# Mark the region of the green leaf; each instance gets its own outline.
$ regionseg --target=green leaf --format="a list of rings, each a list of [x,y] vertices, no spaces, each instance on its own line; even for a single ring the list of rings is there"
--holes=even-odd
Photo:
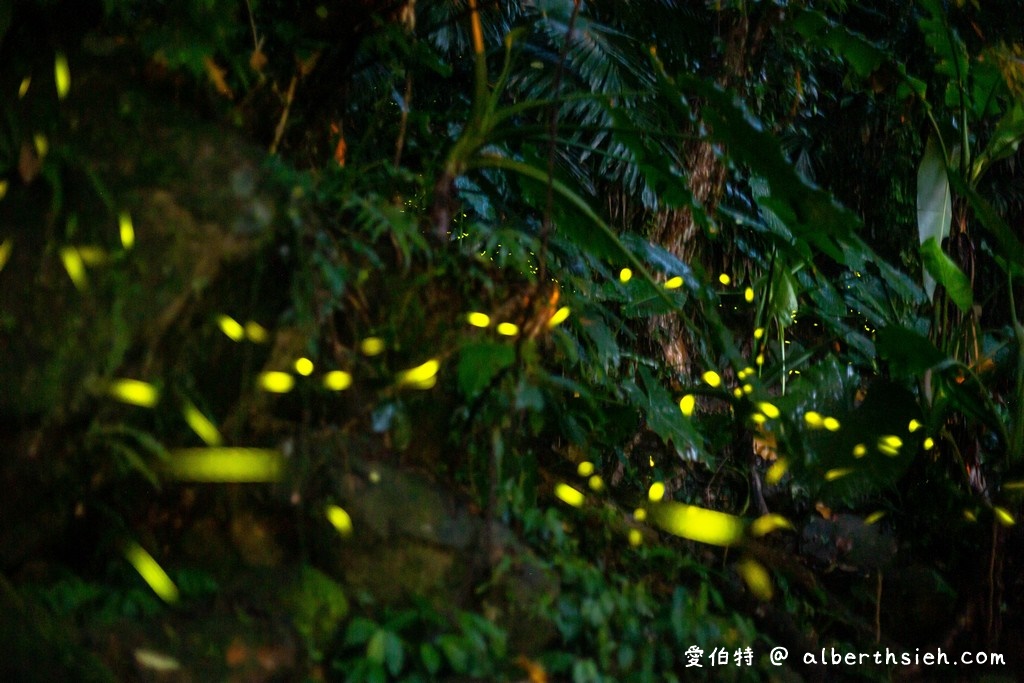
[[[551,179],[551,189],[565,201],[567,207],[578,212],[587,219],[593,229],[584,234],[573,230],[569,237],[578,244],[585,247],[592,252],[629,265],[637,275],[655,286],[653,279],[638,257],[626,248],[613,230],[594,210],[587,201],[559,179]],[[519,174],[525,178],[544,183],[548,182],[547,172],[524,162],[496,155],[483,155],[473,160],[469,167],[489,167],[503,169]],[[662,289],[658,288],[660,296],[671,305],[674,305],[671,299]]]
[[[464,639],[458,636],[452,635],[442,635],[437,640],[437,644],[445,656],[455,673],[461,674],[466,672],[469,664],[469,654],[466,648]]]
[[[680,450],[701,443],[702,439],[690,421],[684,417],[666,389],[654,378],[648,368],[640,366],[638,371],[643,387],[628,381],[623,384],[632,404],[643,410],[649,427],[656,434],[666,443],[670,441]]]
[[[1024,245],[1014,232],[989,202],[957,176],[953,175],[950,180],[955,191],[966,197],[977,218],[983,226],[996,240],[999,250],[993,250],[997,260],[1001,259],[1019,266],[1024,266]]]
[[[771,313],[780,327],[787,327],[792,321],[792,316],[799,310],[799,305],[797,291],[800,286],[793,274],[785,266],[778,266],[773,270],[770,284],[771,294]]]
[[[468,397],[474,397],[487,387],[494,377],[500,372],[514,363],[515,359],[515,350],[512,345],[486,341],[478,343],[472,343],[462,347],[457,371],[459,386],[463,393]]]
[[[930,239],[940,244],[948,236],[951,223],[951,195],[946,165],[947,161],[937,138],[933,133],[929,138],[926,144],[925,152],[918,170],[917,213],[919,241],[922,245]],[[926,267],[923,274],[923,283],[929,299],[933,298],[936,281]]]
[[[1024,136],[1024,103],[1016,102],[1009,108],[998,123],[986,147],[978,156],[973,165],[971,178],[972,184],[976,182],[993,162],[1006,158],[1015,153]]]
[[[935,279],[940,284],[945,288],[947,293],[962,312],[967,313],[973,305],[973,292],[971,283],[968,277],[942,249],[934,237],[930,237],[921,247],[922,258],[926,269]]]
[[[890,371],[894,376],[916,376],[942,362],[946,357],[930,340],[914,331],[900,326],[887,326],[878,330],[876,334],[875,345],[880,357],[889,363]]]
[[[384,662],[388,670],[393,676],[397,676],[401,671],[404,665],[405,653],[403,644],[400,638],[394,632],[388,631],[386,633],[384,647]]]
[[[926,41],[938,58],[935,67],[935,72],[949,79],[944,101],[947,106],[956,108],[961,106],[966,98],[964,90],[969,65],[966,47],[947,20],[942,2],[938,0],[922,0],[922,4],[928,12],[928,16],[922,17],[919,24]]]
[[[426,670],[432,675],[436,675],[442,664],[441,656],[435,647],[428,643],[422,643],[420,646],[420,656]]]
[[[388,632],[383,629],[378,629],[372,635],[366,645],[366,658],[372,662],[378,664],[383,664],[385,659],[386,637]]]
[[[378,625],[372,621],[363,617],[358,617],[353,619],[347,628],[343,643],[345,647],[357,646],[367,642],[374,633],[378,631]]]

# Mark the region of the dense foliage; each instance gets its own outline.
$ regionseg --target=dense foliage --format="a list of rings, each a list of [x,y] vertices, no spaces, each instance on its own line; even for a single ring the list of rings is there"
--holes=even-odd
[[[5,680],[648,680],[956,679],[957,668],[876,663],[830,670],[803,653],[1000,652],[1004,665],[970,669],[1012,681],[1023,668],[1021,492],[1024,488],[1024,326],[1020,321],[1024,205],[1019,144],[1024,135],[1024,30],[1019,3],[674,2],[580,2],[187,0],[183,2],[20,0],[0,7],[0,480],[8,494],[0,504],[0,602]],[[779,645],[791,653],[782,667],[768,658]]]

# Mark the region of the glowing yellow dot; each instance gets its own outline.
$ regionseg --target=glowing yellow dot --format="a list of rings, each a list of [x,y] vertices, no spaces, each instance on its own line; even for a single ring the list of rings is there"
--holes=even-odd
[[[1015,524],[1015,520],[1011,513],[999,506],[994,506],[993,511],[999,523],[1005,526],[1011,526]]]
[[[756,365],[761,366],[765,363],[765,359],[763,354],[758,354],[755,359],[755,361]]]
[[[485,328],[490,325],[490,316],[481,312],[470,312],[466,317],[468,323],[474,327]]]
[[[108,392],[111,397],[125,403],[142,407],[153,407],[159,402],[159,390],[151,384],[137,380],[129,379],[116,379],[109,384]]]
[[[507,336],[514,336],[518,334],[519,330],[518,326],[510,322],[503,322],[498,325],[496,329],[499,334]]]
[[[679,406],[681,411],[684,416],[691,417],[695,409],[695,396],[688,394],[682,397],[679,402]]]
[[[770,485],[775,485],[779,483],[788,470],[788,461],[784,458],[780,458],[770,467],[766,474],[765,480]]]
[[[79,252],[76,248],[68,246],[61,249],[61,256],[63,264],[68,275],[77,289],[84,291],[88,286],[88,279],[86,275],[84,263]]]
[[[33,134],[33,141],[37,155],[41,159],[47,155],[49,147],[48,140],[44,134],[40,133]]]
[[[670,290],[679,288],[683,284],[683,280],[681,276],[676,276],[664,282],[664,287]]]
[[[760,563],[752,559],[746,559],[737,564],[737,568],[752,595],[762,601],[768,601],[772,598],[773,592],[773,585],[769,574],[766,568]]]
[[[8,238],[0,242],[0,270],[4,270],[3,269],[9,259],[13,244],[13,238]]]
[[[853,471],[852,468],[835,468],[827,471],[824,476],[826,481],[834,481],[848,475]]]
[[[754,388],[753,388],[752,384],[747,383],[742,386],[742,392],[747,395],[753,394],[752,393]]]
[[[854,446],[852,453],[855,458],[862,458],[867,453],[867,449],[865,444],[861,443]]]
[[[27,76],[23,78],[20,84],[18,94],[19,99],[24,97],[27,93],[29,89],[31,82],[31,76]]]
[[[108,261],[108,255],[106,251],[100,247],[93,245],[80,245],[77,249],[79,255],[84,265],[89,266],[95,266],[103,264]]]
[[[59,99],[64,99],[70,90],[71,79],[70,72],[67,60],[64,54],[58,52],[55,57],[55,62],[54,66],[56,90]]]
[[[908,432],[912,433],[920,429],[924,425],[916,419],[912,419],[908,425]]]
[[[122,245],[125,250],[131,250],[135,241],[135,233],[131,217],[129,213],[125,211],[120,213],[119,218],[119,234]]]
[[[548,321],[548,327],[554,327],[565,321],[569,316],[571,311],[569,307],[563,306],[556,311]]]
[[[646,509],[642,508],[636,508],[633,513],[633,517],[636,521],[641,522],[645,521],[647,517],[647,513]]]
[[[755,295],[754,291],[751,287],[747,287],[744,292],[744,298],[747,303],[751,303],[754,301]]]
[[[155,593],[165,602],[172,603],[178,600],[179,590],[167,574],[150,554],[140,546],[133,542],[128,545],[124,552],[126,558]]]
[[[652,502],[659,502],[665,497],[665,485],[661,482],[654,482],[650,487],[648,493],[648,499]]]
[[[625,283],[629,282],[633,274],[631,268],[623,268],[619,274],[619,278],[620,282]]]
[[[823,419],[822,423],[825,429],[829,431],[836,432],[841,428],[841,424],[836,418],[832,417],[827,417]]]
[[[589,488],[596,492],[600,492],[604,487],[603,479],[598,475],[594,475],[589,478],[588,483]]]
[[[436,376],[440,366],[440,362],[436,359],[432,359],[416,367],[401,373],[398,378],[399,384],[410,385],[419,388],[431,388],[436,382]]]
[[[268,338],[269,334],[267,330],[258,323],[253,321],[249,321],[245,323],[244,329],[246,337],[252,342],[257,343],[264,343]]]
[[[934,447],[935,443],[933,438],[928,437],[923,441],[923,446],[925,450],[930,450]]]
[[[712,387],[716,388],[720,386],[722,381],[720,376],[716,371],[710,370],[703,373],[702,377],[705,382]]]
[[[895,435],[889,435],[878,438],[877,447],[879,451],[887,455],[892,456],[898,455],[899,451],[903,444],[902,439]]]
[[[733,393],[734,397],[739,398],[743,397],[743,391],[741,387],[738,387],[734,388]]]
[[[642,535],[640,531],[636,529],[631,529],[628,533],[628,541],[631,546],[636,547],[642,544],[643,539]]]
[[[0,180],[0,200],[2,200],[6,195],[8,188],[8,180]]]
[[[769,418],[776,419],[780,416],[780,412],[776,406],[768,402],[761,402],[757,404],[759,409]]]
[[[655,462],[653,458],[653,456],[649,456],[649,465],[651,468],[655,467]]]
[[[360,349],[363,354],[369,357],[375,356],[381,354],[385,348],[385,343],[380,337],[369,337],[361,341]]]
[[[186,421],[196,434],[209,446],[213,447],[220,446],[222,442],[222,437],[214,424],[200,411],[190,402],[186,402],[183,408],[183,415]]]
[[[877,511],[867,516],[864,521],[866,525],[870,525],[875,523],[884,517],[886,513],[883,511]]]
[[[765,332],[764,328],[759,327],[754,330],[753,336],[755,340],[759,340],[763,337]]]
[[[750,530],[751,534],[756,537],[762,537],[773,531],[780,529],[793,529],[793,524],[780,514],[769,513],[762,516],[751,523]]]
[[[567,504],[574,507],[581,507],[585,499],[584,494],[572,487],[564,483],[560,483],[555,486],[554,494],[561,500]]]
[[[245,337],[245,332],[243,326],[234,319],[226,315],[220,315],[217,319],[217,323],[221,330],[227,337],[233,341],[238,342],[242,341]]]
[[[964,509],[963,514],[966,520],[970,522],[976,522],[977,520],[976,514],[972,511],[968,509]]]
[[[336,370],[326,373],[323,380],[325,388],[331,391],[341,391],[347,389],[352,383],[352,377],[349,373],[339,370]]]
[[[760,425],[765,424],[768,418],[764,414],[756,412],[751,415],[751,420],[756,424]]]
[[[296,360],[294,364],[294,368],[297,373],[302,376],[309,376],[314,371],[314,364],[310,359],[303,357]]]
[[[594,473],[595,468],[592,462],[584,461],[580,462],[577,468],[577,473],[582,477],[588,477]]]
[[[294,386],[294,378],[288,373],[277,371],[269,371],[261,374],[258,381],[260,387],[266,391],[273,393],[288,393]]]
[[[731,282],[731,277],[727,274],[723,273],[719,275],[718,280],[722,285],[729,285]]]
[[[325,509],[325,513],[328,520],[344,538],[352,535],[353,529],[352,521],[350,515],[342,508],[336,505],[327,505]]]
[[[824,418],[817,411],[807,411],[804,416],[805,423],[812,429],[817,429],[823,427]]]

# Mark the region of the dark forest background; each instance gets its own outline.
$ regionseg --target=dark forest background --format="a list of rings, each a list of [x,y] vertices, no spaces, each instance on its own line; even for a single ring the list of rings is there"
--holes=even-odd
[[[689,1],[283,0],[0,0],[0,671],[4,680],[309,681],[1017,680],[1024,670],[1024,329],[1019,316],[1024,270],[1024,5],[1018,2]],[[832,666],[831,653],[910,653],[906,662]],[[943,650],[952,663],[930,667],[922,655]],[[953,665],[963,652],[991,665]]]

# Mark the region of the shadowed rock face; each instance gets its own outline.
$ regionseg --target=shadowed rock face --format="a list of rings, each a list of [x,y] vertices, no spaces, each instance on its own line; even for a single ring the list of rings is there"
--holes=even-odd
[[[16,566],[42,549],[59,545],[75,506],[67,500],[88,493],[74,488],[87,481],[100,488],[117,458],[106,457],[96,471],[83,457],[83,431],[99,416],[116,425],[131,408],[113,403],[103,394],[110,378],[132,377],[162,386],[166,405],[174,404],[173,386],[200,386],[223,413],[238,401],[240,360],[226,358],[213,320],[216,313],[256,299],[274,316],[280,311],[288,279],[274,281],[277,295],[258,295],[254,264],[271,252],[276,227],[290,207],[288,191],[273,183],[264,168],[266,155],[231,130],[180,111],[142,80],[131,54],[109,56],[77,55],[71,62],[73,81],[68,97],[59,104],[41,77],[21,101],[4,103],[16,124],[0,133],[17,137],[9,144],[20,145],[41,134],[47,140],[37,173],[8,172],[6,196],[0,202],[0,244],[9,244],[10,256],[0,275],[0,484],[11,493],[0,500],[0,513],[7,522],[0,531],[0,568]],[[128,249],[120,238],[122,215],[130,217],[135,241]],[[249,360],[258,370],[259,356]]]
[[[0,382],[9,389],[0,395],[0,414],[6,421],[23,419],[79,404],[91,379],[108,377],[127,363],[145,359],[173,328],[187,328],[197,303],[230,264],[254,255],[270,235],[282,201],[269,192],[262,165],[265,155],[228,129],[200,121],[151,95],[127,57],[81,58],[75,62],[73,86],[67,99],[40,114],[32,89],[14,108],[19,121],[16,144],[26,145],[37,135],[44,135],[47,148],[38,173],[12,175],[7,196],[0,203],[0,240],[11,239],[11,257],[0,275],[0,351],[8,362],[0,363]],[[119,218],[123,211],[131,216],[136,242],[129,251],[120,243]],[[77,254],[85,267],[77,286],[67,272],[65,253]]]

